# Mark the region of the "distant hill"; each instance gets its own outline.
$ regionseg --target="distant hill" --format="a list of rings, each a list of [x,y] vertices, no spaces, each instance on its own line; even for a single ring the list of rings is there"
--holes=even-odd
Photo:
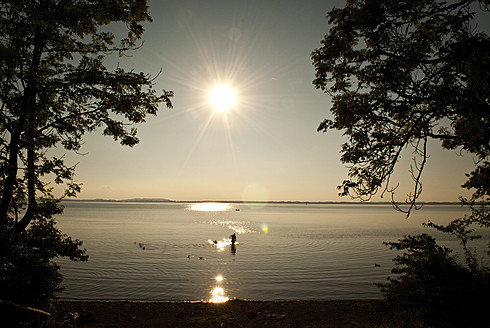
[[[120,200],[122,202],[175,202],[172,200],[161,198],[134,198],[130,199]]]
[[[136,198],[119,200],[109,199],[102,199],[99,198],[95,199],[66,199],[62,201],[71,201],[92,202],[163,202],[161,203],[168,202],[175,202],[175,201],[167,199],[161,198]]]

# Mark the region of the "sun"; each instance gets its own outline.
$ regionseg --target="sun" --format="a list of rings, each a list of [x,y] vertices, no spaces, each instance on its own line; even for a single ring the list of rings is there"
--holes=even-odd
[[[230,87],[226,85],[220,85],[210,91],[209,96],[209,102],[214,109],[221,111],[226,111],[230,109],[234,104],[236,99],[234,91]]]

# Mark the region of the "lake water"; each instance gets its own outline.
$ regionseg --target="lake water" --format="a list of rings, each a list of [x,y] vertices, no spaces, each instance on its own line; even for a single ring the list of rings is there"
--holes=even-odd
[[[393,265],[392,259],[397,254],[383,245],[382,241],[394,241],[404,235],[433,230],[420,226],[427,218],[441,224],[464,214],[465,210],[458,206],[428,205],[407,219],[389,205],[359,204],[352,205],[272,204],[264,206],[248,206],[243,204],[126,203],[122,202],[65,202],[65,213],[57,219],[60,229],[74,238],[83,240],[89,256],[89,262],[75,263],[65,259],[59,259],[65,279],[63,284],[66,288],[60,298],[82,300],[217,301],[235,298],[263,300],[294,299],[368,299],[382,297],[374,282],[385,282]],[[228,239],[235,232],[238,243],[232,248]],[[450,238],[443,236],[443,242],[456,245]]]

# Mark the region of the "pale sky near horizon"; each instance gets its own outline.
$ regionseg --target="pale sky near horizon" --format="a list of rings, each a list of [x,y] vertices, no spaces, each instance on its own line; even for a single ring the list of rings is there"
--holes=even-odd
[[[334,6],[343,7],[345,1],[287,0],[248,1],[238,0],[219,1],[175,0],[163,1],[153,0],[149,3],[153,22],[145,25],[144,46],[128,58],[115,58],[121,66],[154,75],[163,70],[156,80],[156,89],[174,90],[173,109],[169,110],[162,104],[157,117],[148,117],[147,122],[138,126],[140,143],[133,148],[124,147],[97,132],[86,136],[81,156],[70,155],[67,159],[72,163],[78,162],[75,181],[83,184],[79,199],[105,198],[110,199],[143,198],[164,198],[179,200],[347,201],[347,197],[339,198],[337,187],[347,176],[347,169],[340,162],[340,151],[343,138],[340,132],[317,133],[316,128],[324,118],[329,117],[330,97],[313,87],[314,70],[310,56],[328,30],[326,15]],[[473,156],[442,150],[435,141],[428,150],[431,154],[423,177],[424,189],[421,199],[427,201],[457,201],[464,191],[459,187],[465,180],[464,174],[474,167]],[[235,105],[224,113],[214,111],[207,99],[208,92],[218,83],[229,84],[236,93]],[[412,154],[406,153],[392,181],[401,183],[395,199],[403,201],[407,192],[412,188],[408,166]],[[383,199],[374,196],[375,201],[392,199],[388,195]]]

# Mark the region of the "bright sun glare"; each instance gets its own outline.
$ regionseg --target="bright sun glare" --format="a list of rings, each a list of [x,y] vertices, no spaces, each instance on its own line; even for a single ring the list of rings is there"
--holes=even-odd
[[[234,104],[235,100],[235,95],[232,89],[229,86],[223,85],[218,86],[209,93],[209,101],[212,106],[217,110],[223,111],[227,111]]]

